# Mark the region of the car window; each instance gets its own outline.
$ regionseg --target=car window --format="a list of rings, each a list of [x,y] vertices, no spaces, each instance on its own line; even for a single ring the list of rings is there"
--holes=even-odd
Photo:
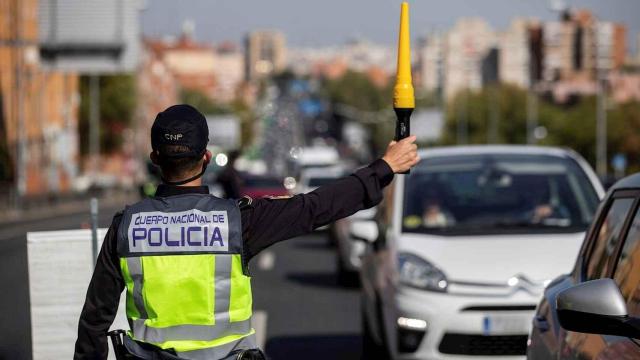
[[[628,310],[630,314],[636,316],[640,315],[640,212],[636,212],[633,221],[631,225],[620,255],[614,276],[614,278],[627,302]]]
[[[468,234],[491,234],[507,232],[518,233],[581,232],[590,225],[599,200],[593,185],[579,165],[572,159],[548,155],[522,154],[499,154],[441,156],[425,159],[408,175],[405,186],[403,217],[403,232],[436,233],[445,235]]]
[[[585,269],[587,280],[599,279],[604,276],[610,262],[614,261],[613,257],[613,253],[617,247],[626,217],[633,203],[634,199],[630,198],[619,198],[614,200],[609,208],[605,219],[601,222],[600,227],[597,232],[597,236],[593,245],[590,256]]]

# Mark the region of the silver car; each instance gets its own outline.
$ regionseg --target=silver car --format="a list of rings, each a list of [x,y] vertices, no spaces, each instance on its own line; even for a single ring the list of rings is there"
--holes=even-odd
[[[638,208],[640,201],[640,174],[635,174],[620,181],[613,186],[600,206],[598,213],[588,232],[572,272],[557,278],[548,286],[537,308],[530,337],[528,341],[527,359],[640,359],[640,212]]]

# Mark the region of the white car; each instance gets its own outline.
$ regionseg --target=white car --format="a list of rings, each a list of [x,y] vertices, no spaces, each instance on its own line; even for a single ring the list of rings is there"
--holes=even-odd
[[[336,272],[338,284],[348,286],[357,285],[359,280],[359,272],[366,247],[365,243],[352,238],[350,229],[352,223],[364,220],[373,220],[377,212],[375,208],[371,208],[362,210],[348,217],[341,219],[330,224],[330,236],[335,243],[336,247]]]
[[[422,160],[408,175],[396,177],[378,210],[377,221],[362,221],[351,224],[352,236],[369,244],[361,268],[364,358],[427,359],[480,359],[498,356],[502,359],[523,359],[534,311],[546,285],[558,275],[570,271],[603,192],[602,187],[589,165],[576,153],[565,149],[525,146],[471,146],[421,150],[419,154]]]
[[[296,194],[311,192],[321,186],[331,183],[344,175],[345,173],[343,168],[339,166],[330,166],[326,167],[313,167],[304,169],[301,171],[300,178],[294,190]]]

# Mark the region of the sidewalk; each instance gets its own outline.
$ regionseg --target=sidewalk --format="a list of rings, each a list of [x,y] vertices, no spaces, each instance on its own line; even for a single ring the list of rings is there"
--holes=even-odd
[[[4,206],[5,204],[0,205],[0,227],[35,221],[52,217],[53,214],[62,216],[79,213],[89,213],[91,195],[87,194],[65,199],[57,199],[49,201],[40,201],[28,204],[21,209],[10,208]],[[95,196],[98,200],[99,208],[120,206],[124,207],[125,204],[135,202],[138,198],[136,191],[114,190],[110,190]]]

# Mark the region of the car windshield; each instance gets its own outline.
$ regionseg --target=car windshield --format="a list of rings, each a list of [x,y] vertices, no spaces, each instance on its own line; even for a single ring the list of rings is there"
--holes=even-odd
[[[405,232],[451,234],[485,234],[507,232],[573,232],[586,230],[591,221],[599,201],[596,191],[585,173],[574,159],[545,155],[494,154],[490,155],[474,155],[444,156],[424,159],[406,178],[404,195],[403,228]]]

